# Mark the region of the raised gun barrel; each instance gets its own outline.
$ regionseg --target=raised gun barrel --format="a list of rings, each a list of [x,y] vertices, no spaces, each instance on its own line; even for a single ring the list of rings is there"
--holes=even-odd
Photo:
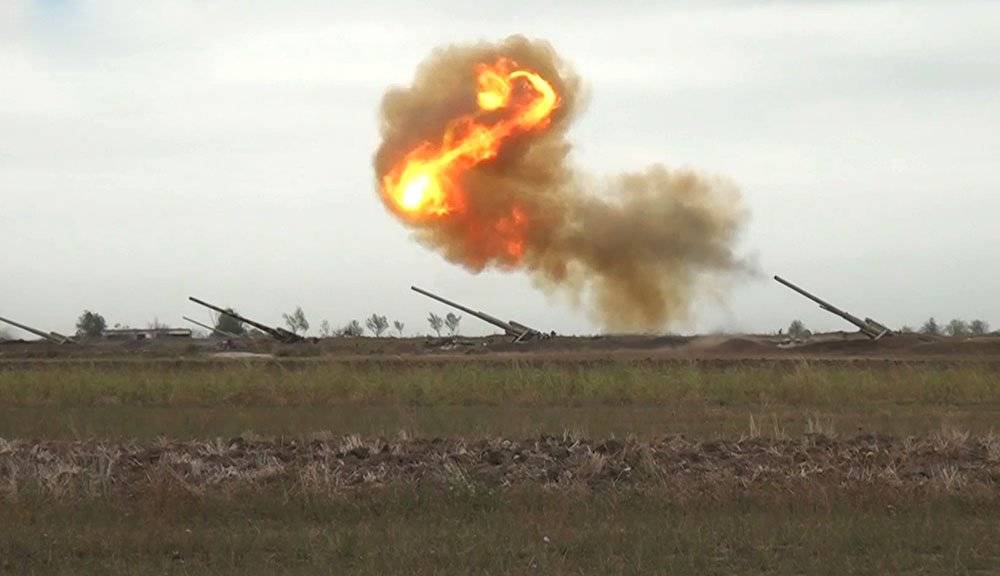
[[[253,321],[232,311],[221,308],[201,300],[194,297],[189,297],[189,300],[198,304],[247,324],[263,332],[268,334],[277,340],[284,343],[295,343],[304,342],[306,339],[294,333],[279,327],[273,327]]]
[[[185,316],[182,316],[183,319],[195,325],[210,331],[210,335],[211,333],[218,334],[227,338],[240,338],[240,336],[236,334],[216,328],[214,328]]]
[[[844,319],[859,328],[861,332],[873,340],[877,340],[887,335],[891,335],[893,331],[878,323],[870,320],[866,321],[836,307],[777,275],[773,279],[794,291],[818,304],[820,308]]]
[[[60,344],[75,343],[75,340],[69,337],[53,332],[45,332],[0,316],[0,321],[8,324],[38,336],[44,339]]]
[[[516,322],[506,322],[486,313],[468,308],[462,305],[415,286],[411,286],[411,290],[467,313],[486,322],[503,329],[505,334],[509,336],[513,336],[515,342],[520,342],[531,339],[541,337],[542,333],[537,330]]]

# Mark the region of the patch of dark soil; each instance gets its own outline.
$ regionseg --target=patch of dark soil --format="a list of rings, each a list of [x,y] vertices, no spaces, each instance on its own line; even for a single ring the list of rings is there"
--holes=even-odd
[[[989,435],[977,437],[955,432],[905,439],[870,434],[841,439],[811,433],[796,439],[748,438],[701,443],[675,435],[651,442],[612,439],[596,441],[581,438],[543,436],[526,440],[494,439],[451,439],[315,438],[309,441],[237,438],[227,441],[130,443],[0,441],[0,497],[24,490],[40,490],[57,496],[145,490],[166,482],[194,491],[279,483],[289,489],[309,492],[395,484],[476,484],[502,487],[523,484],[606,487],[667,482],[697,490],[699,486],[746,488],[756,485],[791,486],[811,483],[837,489],[847,486],[925,487],[933,490],[996,489],[1000,486],[1000,437]]]
[[[772,353],[776,350],[774,346],[744,338],[730,338],[714,346],[706,349],[706,352],[731,355],[755,355]]]

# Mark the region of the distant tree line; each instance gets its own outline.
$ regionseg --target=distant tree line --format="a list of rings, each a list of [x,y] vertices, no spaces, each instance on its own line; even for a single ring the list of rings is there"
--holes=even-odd
[[[320,337],[360,337],[365,335],[365,328],[376,338],[384,336],[391,327],[400,338],[404,335],[405,324],[398,320],[390,322],[386,316],[374,313],[362,323],[357,320],[351,320],[339,328],[324,319],[320,324],[319,331]],[[917,330],[906,324],[898,330],[903,333],[917,333],[935,336],[944,335],[955,337],[983,336],[991,333],[990,322],[980,319],[969,321],[953,319],[943,326],[932,316]],[[107,322],[101,314],[86,309],[78,318],[76,324],[76,336],[87,338],[99,338],[107,329]],[[432,332],[440,337],[445,330],[452,337],[458,334],[462,317],[449,312],[443,317],[431,312],[427,319]],[[219,314],[213,326],[220,334],[247,335],[248,331],[240,321],[227,314]],[[310,330],[310,324],[302,308],[297,306],[294,312],[283,314],[284,321],[289,330],[297,334],[304,335]],[[791,322],[787,329],[779,330],[779,334],[785,334],[794,339],[807,339],[813,334],[800,319]],[[146,325],[151,329],[165,329],[167,325],[155,318]],[[0,326],[0,340],[8,340],[12,338],[10,331]],[[227,308],[228,313],[239,314],[231,308]],[[116,323],[114,328],[129,328]],[[259,332],[255,330],[250,334]]]
[[[986,335],[990,333],[990,326],[989,322],[979,319],[973,320],[970,322],[960,319],[953,319],[943,327],[939,325],[935,318],[931,317],[922,325],[919,331],[921,333],[931,335],[946,335],[955,337],[978,336]],[[900,331],[907,332],[914,332],[910,327],[905,326]]]
[[[327,320],[323,320],[320,325],[320,337],[362,337],[367,333],[376,338],[385,336],[391,329],[395,330],[396,336],[404,337],[405,324],[398,320],[390,321],[387,316],[375,313],[364,319],[364,324],[357,320],[352,320],[339,328],[335,327]],[[429,313],[428,322],[433,332],[440,337],[444,331],[453,336],[458,334],[460,328],[461,316],[449,313],[442,317],[434,313]]]
[[[405,324],[398,320],[391,321],[384,315],[374,313],[364,320],[364,326],[359,320],[351,320],[339,327],[334,327],[329,320],[323,320],[319,326],[319,336],[324,337],[360,337],[366,334],[365,328],[374,337],[382,337],[392,328],[397,336],[404,337]],[[234,308],[226,308],[226,314],[218,314],[212,326],[216,333],[226,336],[262,335],[257,329],[248,330],[244,323],[232,316],[239,314]],[[101,314],[86,309],[76,320],[76,336],[84,338],[100,338],[108,329],[108,322]],[[441,337],[443,329],[453,336],[458,334],[462,317],[451,313],[446,314],[443,318],[431,312],[428,319],[432,331]],[[282,314],[284,325],[292,332],[299,335],[307,335],[311,325],[300,305],[292,312]],[[155,318],[146,324],[148,329],[168,329],[168,325]],[[0,340],[8,340],[12,338],[11,333],[6,327],[0,327]],[[129,329],[127,325],[115,324],[114,329]]]
[[[955,337],[981,336],[990,334],[990,323],[984,320],[978,319],[967,322],[961,319],[953,319],[943,327],[932,317],[923,323],[919,330],[914,330],[911,326],[905,325],[898,330],[902,333],[919,333],[929,335],[945,335]],[[809,338],[812,334],[801,321],[796,319],[787,327],[787,334],[790,338],[797,339]]]

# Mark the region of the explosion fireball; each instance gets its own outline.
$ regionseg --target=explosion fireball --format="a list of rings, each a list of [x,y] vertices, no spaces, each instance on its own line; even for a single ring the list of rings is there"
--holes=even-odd
[[[513,134],[546,129],[552,111],[559,105],[559,99],[551,85],[537,73],[519,68],[513,60],[501,56],[494,65],[480,64],[476,66],[477,102],[478,110],[450,121],[446,127],[440,145],[423,142],[409,153],[382,180],[382,188],[388,200],[402,216],[414,219],[449,215],[465,206],[463,189],[458,183],[462,174],[479,163],[495,158],[505,140]],[[498,111],[506,115],[491,122],[486,116],[495,116]]]
[[[596,190],[591,179],[570,165],[566,131],[581,103],[580,80],[547,43],[514,36],[496,44],[454,46],[438,50],[421,65],[411,86],[388,90],[382,105],[382,142],[374,161],[381,200],[392,213],[414,230],[418,241],[440,251],[450,261],[477,272],[489,267],[526,270],[542,288],[569,290],[577,302],[585,295],[595,316],[606,328],[654,330],[688,317],[694,294],[708,279],[747,269],[732,250],[746,216],[734,185],[687,171],[670,171],[659,165],[614,179],[609,190]]]

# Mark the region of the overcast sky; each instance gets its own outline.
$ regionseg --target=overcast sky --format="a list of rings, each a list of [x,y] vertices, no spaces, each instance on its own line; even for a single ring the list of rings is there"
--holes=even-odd
[[[861,316],[869,315],[893,326],[925,320],[982,317],[1000,326],[1000,172],[1000,2],[511,2],[267,2],[3,0],[0,14],[0,314],[49,330],[69,331],[82,309],[96,310],[113,323],[143,326],[154,318],[180,326],[182,313],[207,321],[208,313],[185,301],[188,294],[224,304],[266,322],[279,323],[281,313],[301,305],[316,328],[324,317],[336,325],[377,312],[405,321],[408,332],[425,332],[427,312],[445,310],[408,291],[412,283],[542,329],[581,333],[598,331],[584,310],[538,291],[524,274],[471,274],[411,241],[407,230],[385,212],[376,195],[371,157],[378,143],[377,110],[386,86],[409,83],[416,65],[437,45],[521,34],[550,41],[588,83],[591,103],[571,132],[576,163],[595,176],[637,169],[656,162],[723,175],[738,183],[752,214],[739,251],[758,260],[763,278],[738,284],[726,301],[707,296],[698,304],[697,320],[676,331],[772,331],[798,317],[814,329],[850,327],[768,279],[778,273]],[[476,333],[482,325],[468,317],[462,327]]]

